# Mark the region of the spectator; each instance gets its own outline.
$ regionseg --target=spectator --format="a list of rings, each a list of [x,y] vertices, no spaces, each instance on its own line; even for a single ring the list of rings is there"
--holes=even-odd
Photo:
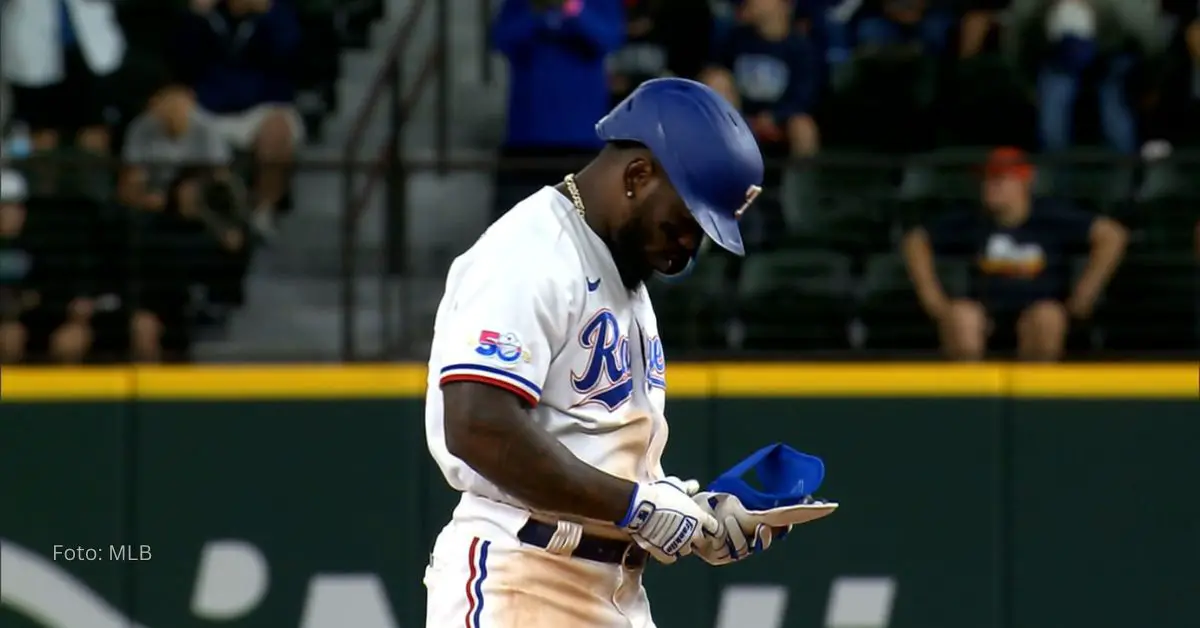
[[[19,362],[32,355],[46,355],[55,362],[78,363],[84,359],[92,340],[90,321],[94,307],[84,287],[88,271],[83,253],[77,250],[78,239],[62,238],[59,225],[27,220],[25,180],[14,171],[0,171],[0,363]]]
[[[1162,153],[1176,143],[1200,143],[1200,3],[1196,0],[1164,0],[1162,4],[1163,46],[1165,53],[1161,58],[1159,71],[1147,99],[1149,110],[1145,125],[1147,142],[1142,153]]]
[[[241,230],[224,224],[209,207],[212,187],[225,187],[226,181],[212,178],[211,169],[201,166],[189,166],[180,169],[166,187],[166,202],[163,210],[146,216],[139,243],[131,251],[135,264],[125,272],[137,278],[122,296],[123,308],[104,320],[113,337],[129,350],[131,359],[141,362],[157,362],[184,358],[190,350],[194,286],[210,286],[215,280],[220,282],[229,267],[241,267],[246,239]]]
[[[1011,144],[1032,147],[1037,146],[1037,113],[1027,79],[1020,75],[1017,59],[1006,57],[1000,43],[1010,28],[1005,18],[1012,0],[965,0],[961,18],[958,23],[957,60],[948,68],[947,80],[941,85],[937,111],[937,132],[942,143],[968,145]]]
[[[945,353],[954,360],[981,360],[988,345],[1014,345],[1019,359],[1049,361],[1062,357],[1070,317],[1086,320],[1120,261],[1127,239],[1125,229],[1113,220],[1030,197],[1033,169],[1019,149],[1004,148],[993,151],[986,166],[983,199],[987,214],[971,211],[952,213],[923,228],[916,228],[904,237],[903,252],[920,303],[938,325]],[[964,299],[952,298],[943,291],[934,269],[934,257],[961,257],[973,260],[970,292]],[[1071,257],[1090,249],[1087,266],[1072,289],[1071,285]]]
[[[581,159],[591,155],[601,146],[593,126],[609,110],[608,80],[605,67],[605,57],[620,48],[624,40],[625,24],[622,0],[505,0],[492,27],[493,44],[508,59],[510,70],[507,129],[501,152],[502,158]],[[501,169],[497,176],[495,216],[499,216],[548,182],[546,171],[524,172]]]
[[[20,362],[23,357],[27,336],[25,329],[21,322],[24,312],[37,305],[37,294],[29,289],[24,281],[33,263],[18,240],[25,223],[25,183],[22,177],[13,171],[3,169],[0,173],[0,363],[10,364]]]
[[[15,117],[31,126],[33,147],[37,150],[49,150],[59,145],[62,133],[72,133],[80,147],[97,152],[108,152],[110,138],[106,123],[106,110],[110,104],[109,78],[122,65],[126,43],[110,2],[90,0],[10,0],[4,5],[0,28],[3,45],[4,76],[11,85],[15,103]]]
[[[293,72],[301,34],[298,18],[287,0],[191,0],[191,9],[177,41],[180,71],[195,89],[200,106],[215,118],[216,129],[237,149],[252,152],[256,165],[253,190],[253,225],[262,237],[274,235],[277,208],[287,193],[290,182],[290,168],[297,148],[304,138],[303,120],[293,105],[295,94]]]
[[[818,84],[824,89],[839,86],[847,74],[843,69],[849,66],[845,63],[851,60],[853,44],[850,27],[853,17],[862,5],[862,0],[795,0],[795,17],[797,28],[808,37],[822,62],[817,64],[820,77]]]
[[[826,20],[824,38],[837,32],[828,28],[841,23],[851,36],[854,46],[852,59],[844,63],[844,49],[835,56],[836,46],[828,51],[835,88],[828,104],[831,113],[823,129],[835,142],[877,152],[908,153],[932,148],[942,120],[935,109],[940,93],[944,52],[947,48],[951,20],[935,5],[924,0],[876,0],[869,2],[843,2],[827,14],[840,18]],[[855,15],[848,23],[844,22],[847,14]]]
[[[792,0],[744,0],[738,4],[740,22],[729,29],[715,45],[710,65],[702,75],[702,80],[729,100],[745,117],[768,161],[763,188],[770,191],[743,220],[743,232],[750,244],[768,247],[774,245],[786,228],[800,226],[798,221],[788,224],[782,200],[777,192],[783,188],[785,161],[793,156],[810,157],[818,152],[820,139],[817,125],[813,116],[821,80],[818,53],[810,40],[796,27]],[[727,277],[732,280],[741,272],[740,260],[726,266]]]
[[[1010,4],[1012,0],[967,0],[965,9],[959,22],[959,57],[963,59],[972,58],[981,53],[999,49],[1002,13]]]
[[[869,53],[885,49],[908,48],[929,56],[939,56],[946,50],[953,20],[943,11],[931,9],[927,0],[880,0],[863,8],[855,32],[858,51]]]
[[[1154,47],[1156,20],[1154,3],[1128,2],[1117,0],[1058,0],[1048,3],[1032,0],[1015,0],[1013,9],[1018,23],[1025,27],[1013,29],[1015,37],[1024,39],[1038,49],[1038,80],[1039,134],[1044,149],[1051,151],[1065,150],[1074,144],[1074,112],[1079,93],[1091,75],[1098,77],[1095,95],[1098,101],[1102,133],[1111,148],[1124,154],[1134,154],[1138,148],[1137,126],[1127,94],[1127,81],[1138,60]]]
[[[167,189],[183,166],[204,166],[220,171],[223,176],[230,176],[227,169],[232,160],[231,148],[212,119],[197,110],[194,92],[183,84],[166,81],[153,94],[146,110],[132,121],[127,132],[123,149],[124,166],[121,172],[118,189],[120,200],[130,208],[159,211],[165,207]]]
[[[656,77],[670,76],[696,78],[708,60],[714,26],[712,10],[707,2],[692,0],[626,0],[626,44],[608,59],[608,71],[613,105],[622,100],[644,81]]]
[[[794,29],[791,1],[787,0],[744,0],[741,6],[744,23],[732,29],[725,40],[717,45],[713,66],[705,72],[704,80],[743,112],[767,154],[810,156],[819,151],[818,127],[812,116],[818,85],[817,66],[820,62],[809,40]]]

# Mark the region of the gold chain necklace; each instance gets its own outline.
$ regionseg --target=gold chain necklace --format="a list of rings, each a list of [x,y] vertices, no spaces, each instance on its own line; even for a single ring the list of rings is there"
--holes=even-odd
[[[574,174],[567,174],[564,179],[564,183],[571,197],[573,205],[578,215],[584,219],[586,210],[576,183]]]

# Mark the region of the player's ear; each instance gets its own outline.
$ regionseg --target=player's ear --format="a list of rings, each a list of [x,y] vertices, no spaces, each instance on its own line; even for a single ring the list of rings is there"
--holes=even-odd
[[[625,169],[624,176],[625,189],[622,191],[625,197],[632,200],[648,198],[654,191],[658,183],[655,165],[651,159],[639,155],[628,162]]]

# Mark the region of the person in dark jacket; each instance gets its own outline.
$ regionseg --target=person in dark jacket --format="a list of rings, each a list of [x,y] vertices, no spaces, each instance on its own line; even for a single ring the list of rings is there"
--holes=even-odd
[[[301,41],[299,20],[289,0],[191,0],[192,10],[185,18],[176,42],[178,73],[193,86],[200,108],[215,118],[215,127],[235,148],[253,152],[258,167],[254,180],[254,226],[265,237],[273,234],[276,209],[288,190],[290,167],[297,147],[304,139],[304,124],[295,106],[294,66]]]
[[[626,27],[622,0],[505,0],[492,27],[493,45],[508,59],[510,70],[507,129],[501,152],[501,158],[557,160],[566,164],[560,168],[552,160],[550,167],[556,171],[568,169],[570,160],[588,158],[602,146],[593,127],[608,111],[610,103],[605,58],[624,43]],[[545,169],[517,171],[501,167],[497,177],[495,215],[499,216],[543,185],[549,176]]]

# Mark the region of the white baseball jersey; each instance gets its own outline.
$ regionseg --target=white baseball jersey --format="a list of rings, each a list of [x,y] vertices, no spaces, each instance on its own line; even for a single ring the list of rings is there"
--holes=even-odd
[[[614,627],[653,628],[640,574],[616,566],[574,559],[521,545],[515,536],[531,512],[446,450],[441,384],[458,381],[480,382],[503,388],[521,397],[531,408],[529,416],[585,462],[610,474],[636,482],[663,478],[660,460],[668,436],[665,418],[665,359],[653,309],[644,286],[630,292],[622,283],[610,251],[562,194],[548,186],[519,204],[490,227],[476,244],[452,263],[436,318],[426,401],[426,435],[429,448],[450,485],[464,494],[450,524],[440,534],[424,579],[428,588],[427,626],[464,625],[508,628]],[[586,522],[592,530],[598,525],[616,532],[614,522]]]
[[[519,504],[446,450],[440,384],[455,381],[478,381],[501,387],[521,397],[532,408],[531,416],[583,461],[626,480],[643,481],[662,477],[660,459],[668,436],[663,410],[665,398],[665,358],[652,305],[644,286],[630,292],[622,283],[608,247],[559,192],[548,186],[519,204],[487,230],[480,240],[452,264],[436,318],[426,402],[426,432],[430,450],[452,488],[514,505]]]

